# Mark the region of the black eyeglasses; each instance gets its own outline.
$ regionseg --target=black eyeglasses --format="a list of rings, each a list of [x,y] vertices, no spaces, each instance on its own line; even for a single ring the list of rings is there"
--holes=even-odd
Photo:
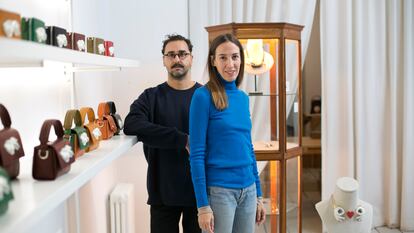
[[[165,57],[171,60],[174,60],[177,55],[181,61],[182,60],[183,60],[189,55],[191,54],[188,52],[183,51],[179,51],[178,53],[171,52],[164,54],[164,58]]]

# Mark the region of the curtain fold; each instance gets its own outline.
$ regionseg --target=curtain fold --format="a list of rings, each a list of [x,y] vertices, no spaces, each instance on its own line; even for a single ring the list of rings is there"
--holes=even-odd
[[[359,194],[360,198],[372,204],[374,208],[374,226],[386,225],[390,227],[399,227],[403,230],[414,230],[414,199],[409,197],[409,193],[414,191],[413,167],[414,163],[413,155],[414,127],[412,121],[414,117],[413,74],[413,14],[414,10],[412,1],[406,0],[367,0],[361,1],[321,0],[321,58],[323,111],[322,116],[322,198],[326,199],[334,190],[336,179],[342,176],[355,177],[360,183]]]
[[[287,1],[279,0],[209,0],[207,1],[189,0],[189,37],[194,43],[195,65],[194,63],[192,73],[194,79],[204,83],[206,81],[205,72],[206,57],[208,53],[208,35],[204,27],[235,22],[239,23],[254,22],[287,22],[306,26],[302,32],[302,64],[305,57],[310,36],[315,8],[316,0],[291,0]]]

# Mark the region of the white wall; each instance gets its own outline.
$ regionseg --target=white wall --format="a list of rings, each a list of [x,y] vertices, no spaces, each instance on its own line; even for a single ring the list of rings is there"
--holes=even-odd
[[[113,40],[115,45],[115,53],[117,57],[136,59],[141,62],[140,68],[127,70],[121,72],[105,73],[106,78],[96,74],[76,74],[77,105],[90,104],[96,108],[95,101],[105,101],[111,99],[116,102],[118,112],[124,118],[129,111],[129,106],[141,93],[145,89],[165,81],[168,77],[162,64],[162,56],[161,51],[163,38],[166,34],[177,33],[188,36],[187,0],[171,1],[165,0],[149,1],[139,0],[109,1],[89,0],[86,5],[80,0],[74,0],[73,19],[73,29],[92,33]],[[146,177],[147,164],[144,157],[141,142],[128,153],[102,172],[80,190],[82,215],[81,232],[96,232],[105,233],[109,227],[107,196],[117,182],[129,182],[135,185],[136,233],[148,233],[150,224],[149,209],[147,204]],[[94,22],[92,26],[84,25],[84,22]],[[96,23],[106,26],[94,28]],[[96,18],[103,19],[102,23],[96,22]],[[94,94],[89,94],[91,89],[95,89]],[[81,76],[89,76],[85,78]]]

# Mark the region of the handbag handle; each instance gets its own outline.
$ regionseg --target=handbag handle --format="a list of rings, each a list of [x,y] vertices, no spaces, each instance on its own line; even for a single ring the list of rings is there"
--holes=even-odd
[[[108,101],[107,104],[109,105],[110,113],[111,114],[115,114],[116,112],[116,107],[114,102],[112,101]]]
[[[95,121],[95,115],[93,109],[90,107],[84,107],[80,109],[81,121],[82,125],[84,125],[85,119],[86,114],[88,118],[88,122],[91,123]]]
[[[104,115],[109,115],[110,113],[109,105],[107,103],[103,102],[99,104],[98,109],[98,115],[99,119],[102,119]]]
[[[50,132],[51,126],[53,125],[57,139],[59,139],[63,138],[64,133],[63,129],[62,124],[59,120],[55,119],[45,120],[42,126],[39,138],[41,145],[43,145],[47,144]]]
[[[81,117],[79,110],[75,109],[71,110],[68,110],[66,113],[65,119],[64,122],[64,129],[66,130],[70,130],[72,125],[73,120],[74,121],[76,126],[82,126],[82,122]]]
[[[8,128],[10,128],[11,124],[11,119],[9,114],[7,110],[4,105],[3,106],[0,102],[0,117],[3,125],[5,129]]]

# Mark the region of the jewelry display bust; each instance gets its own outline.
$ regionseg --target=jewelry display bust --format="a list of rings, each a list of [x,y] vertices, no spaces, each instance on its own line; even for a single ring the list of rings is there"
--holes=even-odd
[[[370,204],[358,199],[358,182],[352,178],[346,177],[342,177],[337,180],[336,186],[333,195],[331,195],[329,199],[321,201],[315,205],[317,211],[328,233],[370,233],[371,231],[373,210]]]

